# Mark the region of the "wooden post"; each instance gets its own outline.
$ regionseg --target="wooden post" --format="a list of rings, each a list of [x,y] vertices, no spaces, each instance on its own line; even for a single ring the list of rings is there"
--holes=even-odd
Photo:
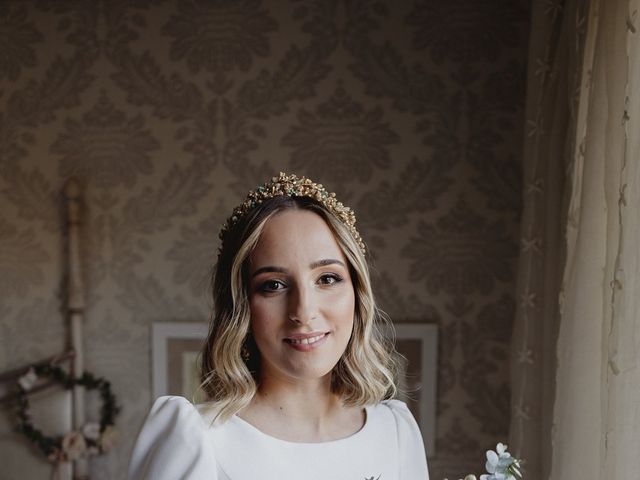
[[[75,353],[72,365],[71,374],[75,377],[82,375],[84,370],[83,321],[83,315],[85,306],[84,299],[84,288],[82,276],[81,259],[79,243],[80,205],[81,190],[78,181],[74,178],[70,178],[65,185],[64,193],[67,201],[68,239],[68,302],[67,307],[69,312],[71,336],[71,347]],[[74,430],[81,430],[85,422],[85,408],[84,387],[75,386],[73,392],[72,409],[73,426]],[[88,461],[86,457],[74,462],[73,479],[89,479]]]

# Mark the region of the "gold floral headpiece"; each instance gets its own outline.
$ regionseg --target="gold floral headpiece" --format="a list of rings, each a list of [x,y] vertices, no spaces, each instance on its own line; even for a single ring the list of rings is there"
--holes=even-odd
[[[219,235],[222,243],[228,231],[232,229],[234,225],[250,211],[263,202],[268,199],[280,196],[299,197],[308,197],[314,199],[325,207],[345,224],[364,254],[366,250],[364,243],[355,226],[356,220],[355,214],[352,209],[344,205],[336,199],[335,193],[327,191],[323,186],[305,177],[298,177],[294,174],[288,175],[280,171],[278,176],[274,176],[271,180],[249,192],[244,202],[235,208],[223,226]]]

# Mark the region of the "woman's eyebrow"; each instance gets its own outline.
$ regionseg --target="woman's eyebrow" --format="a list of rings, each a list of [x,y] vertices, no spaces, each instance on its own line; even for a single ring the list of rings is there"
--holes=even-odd
[[[252,279],[253,278],[263,273],[283,273],[285,274],[290,272],[286,268],[275,266],[266,266],[258,268],[252,275]],[[345,264],[341,261],[337,259],[323,259],[316,261],[312,262],[309,266],[311,270],[324,266],[335,264],[341,265],[344,268],[346,268]]]
[[[310,269],[314,270],[312,269],[318,268],[324,266],[335,264],[341,265],[342,267],[346,268],[345,264],[341,261],[336,259],[323,259],[311,263],[310,265]]]
[[[272,266],[265,266],[258,269],[252,274],[252,278],[253,278],[262,273],[268,272],[271,273],[288,273],[288,270],[282,267]]]

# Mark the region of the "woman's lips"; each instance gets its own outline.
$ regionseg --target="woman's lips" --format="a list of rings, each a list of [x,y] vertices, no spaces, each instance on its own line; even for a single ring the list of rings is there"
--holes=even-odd
[[[293,348],[299,351],[310,351],[322,345],[326,340],[330,332],[323,332],[321,333],[303,334],[293,335],[284,339],[285,343],[286,343]]]

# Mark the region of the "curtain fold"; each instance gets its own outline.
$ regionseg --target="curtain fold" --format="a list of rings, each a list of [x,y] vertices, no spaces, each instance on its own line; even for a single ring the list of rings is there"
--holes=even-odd
[[[511,360],[512,386],[510,444],[515,456],[526,459],[525,478],[535,479],[548,478],[550,468],[552,411],[555,392],[556,346],[558,327],[558,295],[564,258],[564,241],[567,203],[566,172],[571,168],[577,119],[578,99],[586,25],[584,19],[588,5],[588,0],[532,2],[532,12],[525,114],[525,141],[523,155],[524,187],[517,289],[517,304],[513,335]]]
[[[587,480],[640,478],[637,455],[640,450],[640,222],[640,21],[640,0],[593,0],[589,1],[535,2],[531,38],[526,115],[529,132],[525,146],[525,192],[518,285],[519,301],[513,339],[512,366],[513,383],[511,440],[513,452],[527,460],[525,479]]]
[[[637,28],[638,1],[618,0],[594,1],[592,1],[585,58],[584,86],[580,99],[575,161],[572,167],[572,186],[567,225],[567,258],[562,285],[556,398],[554,413],[553,457],[551,479],[624,479],[639,478],[637,457],[640,447],[640,346],[639,294],[640,256],[637,246],[640,239],[638,164],[640,129],[639,83],[640,79],[639,38]]]

